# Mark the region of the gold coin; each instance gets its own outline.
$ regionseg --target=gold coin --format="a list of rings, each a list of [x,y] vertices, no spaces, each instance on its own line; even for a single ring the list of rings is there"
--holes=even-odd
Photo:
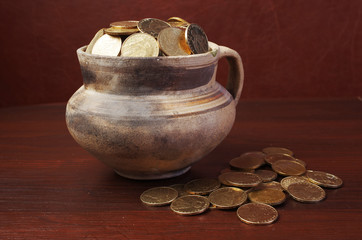
[[[287,190],[289,186],[290,185],[294,183],[298,183],[303,182],[309,183],[307,179],[305,177],[301,176],[291,176],[283,178],[280,182],[281,186],[284,190]]]
[[[95,43],[92,49],[92,54],[95,54],[109,56],[118,56],[119,53],[121,49],[122,43],[122,42],[121,38],[108,35],[109,34],[105,34],[99,38]]]
[[[185,31],[185,36],[187,43],[191,50],[193,54],[197,54],[206,53],[209,49],[207,36],[206,35],[202,28],[196,24],[192,24],[188,25]]]
[[[276,172],[281,175],[288,176],[298,176],[304,174],[306,170],[304,166],[301,164],[295,161],[287,160],[278,160],[272,164],[272,169]]]
[[[294,199],[301,202],[310,203],[318,202],[322,200],[326,197],[325,191],[320,187],[316,185],[311,183],[300,182],[298,183],[294,183],[290,185],[287,189],[288,192],[291,196]]]
[[[247,199],[247,194],[241,189],[233,187],[224,187],[216,190],[212,192],[209,196],[209,201],[215,208],[224,209],[230,209],[235,208],[243,204]]]
[[[145,33],[149,34],[155,38],[157,38],[161,30],[171,27],[172,26],[168,23],[164,21],[158,19],[152,18],[147,18],[140,20],[138,24],[138,29],[143,33]]]
[[[305,167],[307,166],[306,162],[302,160],[295,158],[295,160],[293,160],[301,164]]]
[[[273,171],[267,170],[259,169],[255,171],[255,174],[259,176],[262,180],[262,182],[270,182],[276,179],[277,177],[277,173]]]
[[[232,159],[229,163],[232,168],[244,170],[247,169],[255,169],[259,167],[264,164],[264,158],[265,154],[261,152],[247,152],[236,158]]]
[[[140,197],[141,201],[145,204],[151,206],[162,206],[170,204],[173,201],[177,198],[178,194],[178,193],[175,189],[168,187],[157,187],[146,190],[142,193]]]
[[[216,179],[202,178],[204,179],[196,179],[189,182],[185,184],[185,189],[187,193],[198,195],[206,195],[219,188],[220,186],[220,182]]]
[[[268,153],[270,154],[266,154],[264,158],[265,162],[270,163],[268,164],[273,164],[275,162],[279,160],[294,160],[296,159],[292,156],[287,154],[277,153]]]
[[[179,17],[171,17],[166,21],[169,22],[180,22],[184,23],[189,24],[187,21]]]
[[[104,35],[104,30],[103,28],[99,30],[95,35],[91,41],[88,45],[86,50],[86,54],[87,53],[91,54],[92,52],[93,47],[95,43],[96,43],[98,39]]]
[[[115,26],[108,28],[104,30],[106,34],[108,34],[114,36],[127,35],[131,35],[131,34],[139,32],[140,31],[136,28],[132,29],[127,29]]]
[[[187,47],[186,41],[184,37],[184,31],[178,28],[170,27],[171,28],[166,28],[160,31],[160,32],[157,39],[161,50],[168,56],[174,56],[187,55],[191,54],[191,50]]]
[[[121,56],[128,57],[153,57],[158,56],[159,52],[159,47],[157,42],[155,38],[154,39],[151,35],[144,33],[137,33],[130,35],[124,42],[121,51]]]
[[[267,188],[263,189],[254,191],[248,193],[248,197],[251,202],[262,203],[270,205],[278,205],[284,202],[286,198],[285,193],[284,195],[283,191],[271,188]]]
[[[109,25],[112,27],[119,27],[124,29],[128,29],[137,28],[138,23],[139,21],[132,20],[129,20],[125,21],[121,21],[113,22]]]
[[[181,196],[190,195],[186,192],[185,187],[185,185],[183,184],[174,184],[170,186],[168,186],[174,189],[178,192],[178,196],[180,197]]]
[[[247,188],[248,187],[254,187],[258,185],[262,182],[261,178],[257,175],[252,173],[242,172],[227,172],[222,174],[218,176],[218,178],[221,183],[228,186],[243,187]]]
[[[178,198],[172,202],[171,206],[171,210],[178,214],[185,215],[194,215],[202,213],[207,210],[209,206],[209,202],[207,198],[202,196],[194,195],[190,195],[186,196],[183,196]]]
[[[283,191],[283,189],[280,183],[275,181],[270,181],[272,182],[268,182],[262,183],[255,187],[254,188],[253,190],[260,190],[270,188],[270,189],[274,189],[278,190]]]
[[[273,207],[269,205],[260,203],[249,203],[243,205],[239,207],[237,211],[237,215],[241,221],[242,221],[248,224],[259,224],[257,225],[266,224],[270,224],[276,221],[278,217],[278,214],[277,210]]]
[[[166,21],[173,27],[185,28],[191,23],[189,23],[185,20],[181,18],[177,17],[171,17]]]
[[[267,147],[262,150],[265,154],[278,153],[283,154],[287,154],[291,156],[293,156],[294,155],[292,151],[286,148],[278,147]]]
[[[342,186],[343,182],[340,178],[332,174],[320,171],[316,171],[308,170],[306,173],[306,177],[307,177],[309,181],[313,183],[323,187],[334,188],[338,188]]]

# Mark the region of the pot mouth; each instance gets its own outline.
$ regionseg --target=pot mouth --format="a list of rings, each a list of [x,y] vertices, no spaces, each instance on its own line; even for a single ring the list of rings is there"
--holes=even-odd
[[[91,57],[97,59],[128,60],[143,60],[148,59],[156,60],[175,59],[173,60],[181,59],[179,60],[186,59],[204,58],[207,57],[216,57],[218,53],[219,49],[218,45],[214,43],[209,41],[209,51],[205,53],[198,54],[194,54],[183,56],[167,56],[147,57],[134,57],[114,56],[109,56],[93,54],[87,53],[85,52],[88,45],[86,45],[77,49],[77,54],[86,55],[84,56]]]

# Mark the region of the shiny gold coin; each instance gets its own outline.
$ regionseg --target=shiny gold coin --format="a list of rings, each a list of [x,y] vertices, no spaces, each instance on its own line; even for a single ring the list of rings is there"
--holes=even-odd
[[[265,154],[261,152],[247,152],[236,158],[232,159],[229,163],[232,168],[244,170],[249,169],[255,169],[259,167],[264,164],[264,158]]]
[[[294,155],[292,151],[286,148],[276,147],[267,147],[262,150],[265,154],[278,153],[283,154],[287,154],[291,156],[293,156]]]
[[[307,179],[305,177],[301,176],[291,176],[283,178],[280,182],[281,185],[284,190],[287,190],[290,185],[295,183],[306,182],[304,183],[309,183]]]
[[[189,25],[188,25],[185,31],[185,38],[187,42],[187,43],[191,50],[193,54],[197,54],[206,53],[209,49],[207,36],[206,35],[202,28],[196,24],[191,24]]]
[[[227,186],[243,187],[246,188],[250,187],[254,187],[258,185],[262,182],[261,178],[257,175],[252,173],[242,172],[227,172],[222,174],[218,176],[218,178],[221,183]]]
[[[145,33],[149,34],[155,38],[157,38],[161,30],[171,27],[172,26],[168,23],[164,21],[158,19],[152,18],[147,18],[140,20],[138,24],[138,29],[143,33]]]
[[[88,45],[86,50],[86,54],[87,53],[91,54],[95,43],[96,43],[98,39],[104,35],[104,29],[100,29],[95,35],[91,41]]]
[[[124,42],[121,51],[121,56],[128,57],[153,57],[158,56],[159,52],[159,47],[157,42],[155,38],[154,39],[151,35],[144,33],[137,33],[130,35]]]
[[[266,154],[264,158],[265,162],[270,163],[268,164],[273,164],[275,162],[279,160],[294,160],[296,159],[292,156],[287,154],[275,153],[269,153],[271,154]]]
[[[180,22],[189,24],[187,21],[179,17],[171,17],[166,21],[169,22]]]
[[[263,189],[254,191],[248,193],[248,197],[251,202],[262,203],[270,205],[278,205],[284,202],[286,198],[285,193],[284,195],[283,191],[271,188],[267,188]]]
[[[124,29],[128,29],[137,28],[138,23],[139,21],[132,20],[129,20],[125,21],[121,21],[113,22],[109,25],[112,27],[119,27]]]
[[[127,35],[131,35],[131,34],[139,32],[140,31],[136,28],[131,29],[127,29],[115,26],[108,28],[104,30],[106,34],[108,34],[114,36]]]
[[[322,200],[326,197],[325,191],[320,187],[314,184],[310,183],[305,183],[299,182],[301,183],[294,183],[290,185],[287,189],[288,192],[292,198],[300,202],[311,203],[318,202]]]
[[[320,186],[330,188],[337,188],[341,187],[343,183],[342,179],[332,174],[320,171],[316,171],[308,170],[306,173],[306,177],[307,177],[309,181]]]
[[[181,196],[189,195],[189,193],[187,193],[185,189],[185,185],[183,184],[175,184],[170,186],[168,186],[174,189],[178,192],[178,196],[180,197]]]
[[[204,178],[202,179],[196,179],[189,182],[185,184],[185,189],[187,193],[198,195],[206,195],[219,188],[221,184],[220,183],[217,179],[214,179]]]
[[[166,21],[173,27],[185,28],[191,23],[189,23],[185,20],[181,18],[177,17],[171,17]]]
[[[187,55],[191,54],[191,50],[187,47],[186,41],[184,37],[184,31],[178,28],[171,27],[169,28],[162,29],[158,36],[158,42],[161,50],[168,56],[174,56]]]
[[[230,209],[235,208],[243,204],[247,199],[247,194],[241,189],[233,187],[224,187],[216,190],[212,192],[209,196],[209,201],[215,208],[224,209]]]
[[[270,224],[276,221],[278,217],[278,213],[276,209],[269,205],[260,203],[249,203],[243,205],[239,207],[237,211],[237,215],[241,221],[242,221],[248,224],[255,224],[259,225],[266,224]]]
[[[262,182],[270,182],[276,179],[277,177],[277,173],[273,171],[267,170],[259,169],[255,171],[255,174],[259,176],[262,180]]]
[[[272,164],[272,169],[276,172],[281,175],[288,176],[298,176],[304,174],[306,170],[304,166],[301,164],[295,161],[287,160],[278,160]]]
[[[190,195],[186,196],[183,196],[178,198],[172,202],[171,206],[171,210],[178,214],[185,215],[193,215],[200,214],[207,210],[209,206],[209,202],[207,198],[202,196],[194,195]]]
[[[270,181],[272,182],[268,182],[262,183],[252,189],[255,190],[260,190],[269,188],[270,189],[274,189],[278,190],[283,191],[283,189],[280,183],[275,181]]]
[[[105,34],[99,38],[95,43],[92,49],[92,54],[95,54],[109,56],[118,56],[119,53],[121,49],[122,43],[122,42],[121,38],[108,35],[109,34]]]
[[[175,189],[168,187],[157,187],[146,190],[142,193],[140,197],[141,201],[145,204],[151,206],[162,206],[170,204],[173,201],[177,198],[178,194],[178,193]]]

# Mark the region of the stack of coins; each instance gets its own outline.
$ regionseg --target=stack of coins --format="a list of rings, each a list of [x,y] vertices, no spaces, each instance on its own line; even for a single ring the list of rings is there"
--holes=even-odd
[[[208,41],[206,34],[200,26],[194,23],[190,23],[183,19],[178,17],[172,17],[165,21],[154,18],[146,18],[139,21],[130,20],[126,21],[120,21],[111,23],[109,28],[104,28],[98,31],[89,44],[86,50],[87,53],[101,55],[112,56],[135,57],[177,56],[205,53],[209,50]]]
[[[273,207],[285,203],[288,194],[295,200],[304,203],[314,203],[322,201],[326,197],[326,193],[322,187],[327,188],[338,188],[342,186],[343,182],[340,178],[332,174],[320,171],[306,170],[306,163],[296,158],[291,150],[285,148],[275,147],[268,147],[260,151],[243,153],[238,157],[231,160],[228,168],[223,169],[217,179],[196,179],[184,184],[177,184],[166,187],[158,187],[147,190],[143,192],[140,198],[143,203],[149,206],[161,206],[170,205],[171,210],[178,214],[185,215],[193,215],[200,214],[210,209],[236,209],[236,214],[241,221],[248,224],[269,224],[275,222],[278,217],[278,211]],[[274,181],[277,179],[281,181]]]

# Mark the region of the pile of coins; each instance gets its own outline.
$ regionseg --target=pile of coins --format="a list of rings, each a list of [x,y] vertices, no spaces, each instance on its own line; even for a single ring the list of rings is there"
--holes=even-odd
[[[262,151],[248,152],[243,154],[229,162],[229,168],[223,169],[217,179],[196,179],[184,184],[177,184],[169,186],[151,188],[142,193],[140,198],[143,203],[149,206],[161,206],[170,205],[171,210],[178,214],[185,215],[193,215],[200,214],[209,209],[237,209],[236,213],[239,219],[243,222],[250,224],[269,224],[275,222],[278,217],[278,212],[273,206],[279,205],[285,202],[287,198],[286,193],[290,195],[292,199],[304,203],[315,203],[321,201],[327,196],[323,188],[337,188],[342,186],[343,182],[340,178],[332,174],[320,171],[307,170],[305,161],[295,158],[293,152],[289,149],[277,147],[266,147]],[[281,182],[275,181],[277,178]]]
[[[127,20],[129,21],[120,21],[111,23],[109,28],[103,28],[99,30],[89,44],[86,50],[87,53],[109,56],[140,57],[176,56],[205,53],[209,50],[208,41],[206,34],[200,26],[194,23],[190,23],[183,19],[178,17],[172,17],[165,21],[154,18],[146,18],[139,21]]]

